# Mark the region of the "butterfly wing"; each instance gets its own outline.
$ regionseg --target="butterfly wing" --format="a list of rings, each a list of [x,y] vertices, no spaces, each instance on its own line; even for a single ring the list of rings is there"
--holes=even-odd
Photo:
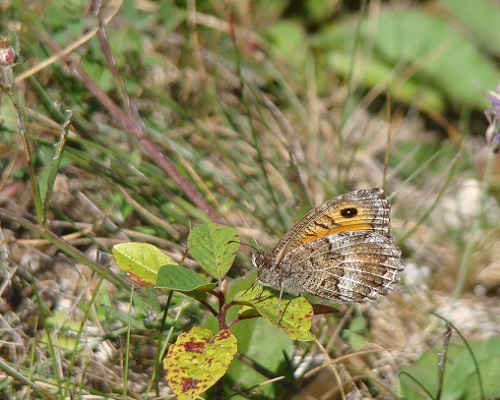
[[[382,236],[390,239],[389,225],[390,221],[390,204],[383,190],[377,188],[354,191],[334,198],[322,204],[309,212],[286,233],[273,250],[273,263],[278,265],[287,253],[310,242],[338,233],[350,231],[360,231],[375,232]]]
[[[375,232],[357,231],[347,231],[321,238],[313,242],[308,243],[289,252],[284,256],[279,266],[282,278],[281,285],[283,289],[293,293],[306,292],[338,302],[360,302],[374,300],[390,292],[399,280],[399,272],[404,269],[399,248],[394,245],[391,239]]]

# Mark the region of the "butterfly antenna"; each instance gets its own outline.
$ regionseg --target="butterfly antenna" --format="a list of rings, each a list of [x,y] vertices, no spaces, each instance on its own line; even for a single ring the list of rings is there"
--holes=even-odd
[[[260,251],[258,243],[252,229],[249,225],[244,217],[240,211],[240,216],[242,219],[245,225],[250,232],[253,240],[255,243],[255,247],[249,246]]]
[[[391,121],[392,123],[391,116],[391,100],[389,96],[387,96],[387,119],[388,123],[387,128],[387,134],[386,147],[384,161],[384,167],[382,187],[385,191],[387,175],[389,162],[389,158],[391,142],[392,126]]]

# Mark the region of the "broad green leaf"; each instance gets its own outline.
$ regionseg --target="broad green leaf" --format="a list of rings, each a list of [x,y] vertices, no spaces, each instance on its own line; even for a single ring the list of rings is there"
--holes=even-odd
[[[160,268],[156,282],[156,286],[160,288],[165,288],[173,290],[188,292],[198,289],[199,290],[209,290],[214,288],[218,284],[214,283],[207,283],[203,277],[185,267],[176,265],[167,265]]]
[[[313,312],[313,308],[306,298],[283,294],[281,298],[277,296],[276,291],[255,287],[236,295],[234,302],[238,304],[242,304],[246,306],[239,311],[240,317],[248,318],[253,317],[259,314],[276,326],[280,328],[292,338],[296,340],[309,341],[315,338],[309,331],[312,324]]]
[[[231,325],[231,329],[237,340],[239,353],[246,355],[243,360],[236,356],[231,363],[224,380],[224,389],[223,398],[231,398],[235,400],[243,400],[243,396],[234,396],[234,387],[233,382],[237,382],[240,387],[247,388],[252,388],[252,398],[273,399],[283,398],[282,394],[284,385],[280,382],[266,384],[267,379],[244,360],[249,359],[257,360],[260,366],[271,372],[276,376],[287,376],[286,380],[290,382],[295,381],[290,376],[289,360],[293,359],[296,350],[294,340],[282,330],[273,325],[263,318],[259,318],[243,319]],[[219,328],[219,323],[216,317],[211,315],[204,319],[204,326],[216,332]],[[230,321],[238,317],[238,307],[230,307],[226,314],[226,321]],[[248,284],[241,287],[239,291],[249,287],[253,280],[249,280]],[[228,296],[228,301],[232,301],[233,296]],[[232,287],[228,292],[232,292]]]
[[[237,340],[229,329],[222,330],[214,335],[210,330],[194,326],[192,329],[179,335],[175,344],[171,345],[164,360],[165,377],[178,400],[188,400],[195,399],[212,386],[225,374],[237,350]]]
[[[465,104],[474,107],[484,107],[487,103],[482,93],[478,90],[478,86],[486,88],[495,87],[500,77],[500,71],[495,69],[494,64],[469,40],[445,20],[431,14],[415,10],[403,12],[393,10],[380,14],[377,32],[375,37],[377,50],[385,59],[392,61],[395,65],[403,60],[416,71],[416,76],[423,82],[428,82],[444,91],[455,103]]]
[[[166,255],[159,249],[151,244],[143,243],[123,243],[113,246],[112,250],[113,255],[119,267],[128,274],[133,280],[142,285],[151,286],[155,284],[157,279],[159,269],[165,265],[177,264],[170,257]]]
[[[271,372],[276,376],[290,376],[289,360],[293,359],[295,352],[294,341],[286,333],[272,325],[262,317],[240,321],[230,327],[238,341],[238,351],[249,358],[257,361],[260,366]],[[238,383],[241,387],[248,388],[252,387],[252,398],[259,399],[284,399],[283,394],[284,386],[279,382],[272,384],[262,384],[268,380],[250,365],[236,357],[231,364],[227,373],[227,383],[231,380]],[[224,394],[228,397],[233,394],[230,386],[226,385]],[[293,378],[289,378],[289,382],[293,382]],[[242,399],[241,396],[234,399]]]
[[[483,342],[470,342],[471,347],[480,369],[480,377],[477,370],[470,353],[464,346],[458,356],[449,360],[448,373],[445,380],[446,392],[450,398],[455,398],[480,400],[479,379],[480,378],[486,399],[500,398],[500,387],[499,383],[500,371],[500,337],[493,337]]]
[[[445,103],[444,93],[455,105],[483,109],[487,103],[479,88],[494,88],[500,77],[500,71],[488,57],[474,42],[443,17],[424,12],[420,9],[407,9],[403,10],[385,9],[378,15],[377,19],[363,19],[359,25],[358,20],[354,19],[332,25],[316,36],[314,42],[316,49],[323,49],[330,65],[335,72],[348,76],[352,73],[367,86],[383,85],[391,94],[391,98],[417,105],[424,110],[443,112]],[[349,55],[354,53],[353,48],[359,49],[356,60],[350,60]]]
[[[451,399],[480,400],[479,378],[484,392],[484,398],[489,399],[500,398],[500,387],[498,383],[498,371],[500,371],[500,337],[494,337],[483,342],[473,341],[468,342],[479,366],[480,377],[468,349],[462,344],[452,343],[448,349],[443,384],[442,398]],[[404,398],[410,400],[422,398],[424,392],[419,385],[423,387],[434,396],[437,385],[437,370],[440,359],[439,354],[443,349],[435,349],[425,352],[414,365],[402,369],[406,374],[401,375],[401,387]],[[410,375],[420,384],[418,385],[405,375]]]
[[[188,241],[188,247],[190,252],[203,269],[219,281],[223,278],[231,266],[233,262],[239,247],[239,238],[235,230],[230,227],[209,222],[197,226],[191,231]]]
[[[448,13],[459,20],[460,25],[465,25],[465,27],[471,34],[470,36],[477,40],[480,46],[489,50],[489,52],[500,57],[500,41],[491,39],[498,37],[498,27],[500,19],[500,4],[498,1],[486,0],[460,0],[459,4],[456,0],[439,0],[437,6],[445,8]]]

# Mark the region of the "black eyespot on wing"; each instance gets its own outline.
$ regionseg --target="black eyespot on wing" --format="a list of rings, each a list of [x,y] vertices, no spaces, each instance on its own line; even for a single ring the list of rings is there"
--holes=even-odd
[[[358,213],[358,209],[354,207],[349,207],[351,208],[345,208],[340,211],[340,213],[343,217],[347,218],[351,218],[356,216]]]

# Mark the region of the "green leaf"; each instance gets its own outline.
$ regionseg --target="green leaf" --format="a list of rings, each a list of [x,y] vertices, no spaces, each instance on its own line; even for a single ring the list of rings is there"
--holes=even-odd
[[[124,243],[113,246],[112,250],[113,255],[120,269],[126,272],[135,281],[142,285],[151,286],[155,284],[157,279],[159,269],[163,266],[177,264],[170,257],[166,255],[159,249],[151,244],[143,243]]]
[[[259,365],[277,376],[286,376],[285,381],[290,382],[294,380],[290,376],[290,366],[289,362],[295,355],[295,348],[293,339],[281,330],[270,324],[263,318],[246,319],[234,324],[231,328],[238,341],[238,351],[250,359],[257,360]],[[231,364],[227,373],[227,382],[233,381],[243,388],[253,388],[251,398],[258,399],[277,399],[290,398],[283,396],[284,385],[274,384],[261,384],[268,380],[250,365],[236,357]],[[230,385],[226,386],[224,395],[228,398],[233,394]],[[242,397],[235,397],[236,400]]]
[[[480,372],[480,377],[468,349],[462,344],[451,343],[448,350],[444,376],[442,398],[451,399],[480,400],[479,378],[484,392],[484,399],[500,398],[500,387],[498,383],[498,371],[500,371],[500,337],[494,337],[483,342],[473,341],[468,342],[477,361]],[[422,389],[412,380],[406,376],[407,373],[411,376],[431,394],[435,394],[435,389],[437,385],[437,371],[439,359],[439,353],[443,349],[435,349],[424,353],[414,366],[401,369],[404,373],[400,381],[403,397],[408,400],[421,399],[423,394]]]
[[[391,98],[411,104],[416,104],[424,110],[442,112],[446,103],[443,93],[458,107],[466,106],[483,110],[488,103],[477,87],[490,88],[495,87],[500,77],[499,70],[483,51],[469,38],[443,17],[424,12],[420,9],[407,9],[403,10],[385,9],[379,15],[376,21],[366,18],[359,23],[354,18],[338,24],[333,24],[318,35],[314,41],[316,48],[325,50],[326,56],[333,70],[346,76],[353,75],[367,86],[372,87],[383,85],[391,94]],[[359,56],[353,61],[351,55],[355,47]]]
[[[208,290],[212,289],[218,284],[214,283],[207,283],[203,277],[185,267],[176,265],[167,265],[160,268],[156,285],[157,287],[186,292],[203,289]]]
[[[498,33],[498,21],[500,21],[500,3],[496,1],[486,0],[462,0],[458,4],[456,0],[440,0],[437,7],[443,7],[450,14],[459,20],[460,25],[465,25],[465,28],[478,43],[482,47],[488,49],[490,53],[500,57],[500,41],[491,39],[497,37]]]
[[[478,86],[486,88],[495,87],[500,76],[499,72],[477,46],[463,35],[444,19],[421,11],[413,10],[404,12],[393,10],[380,14],[377,32],[375,38],[377,50],[385,59],[392,61],[395,65],[404,61],[412,68],[418,67],[416,76],[423,82],[427,82],[441,89],[457,104],[464,104],[474,107],[483,107],[488,104],[482,93],[478,90]]]
[[[475,399],[480,399],[479,380],[478,372],[469,352],[465,347],[461,347],[459,355],[449,360],[448,373],[445,378],[446,392],[450,398]],[[499,374],[500,368],[500,337],[493,337],[483,342],[470,342],[472,350],[479,365],[480,375],[485,397],[489,399],[500,398]]]
[[[194,326],[192,329],[179,335],[175,344],[171,345],[164,360],[165,377],[178,400],[188,400],[195,399],[212,386],[225,374],[237,350],[237,340],[229,329],[222,330],[214,335],[210,330]]]
[[[313,307],[305,298],[284,294],[280,297],[276,295],[276,291],[265,288],[254,287],[236,295],[234,302],[237,304],[242,304],[246,306],[240,310],[239,315],[244,318],[250,318],[260,314],[264,318],[282,330],[294,340],[309,341],[315,338],[309,331],[312,325],[313,311]]]
[[[209,222],[197,226],[191,231],[188,241],[188,247],[190,252],[203,269],[219,281],[223,278],[231,266],[233,262],[239,247],[239,238],[235,230],[230,227]]]

